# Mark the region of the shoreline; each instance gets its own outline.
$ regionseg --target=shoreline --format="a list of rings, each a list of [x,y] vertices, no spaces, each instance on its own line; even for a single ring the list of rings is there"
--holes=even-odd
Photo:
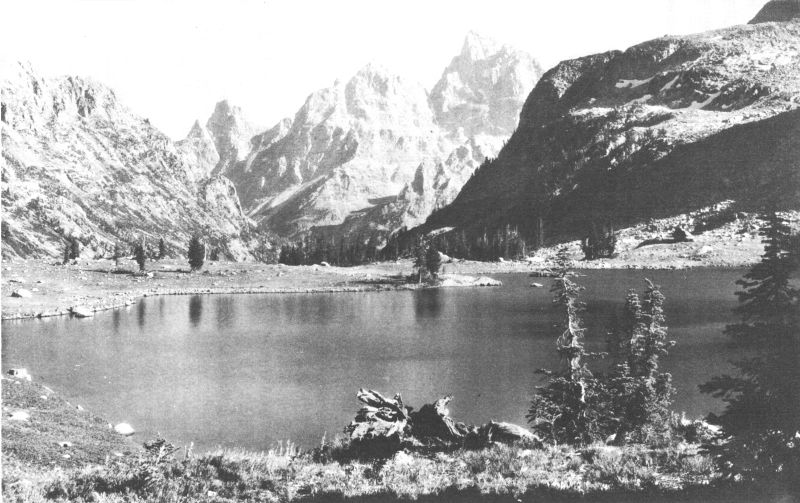
[[[472,287],[485,286],[485,275],[543,273],[552,267],[552,257],[541,255],[525,261],[481,262],[455,259],[442,264],[441,277],[457,279],[445,285],[429,285],[405,282],[405,277],[412,273],[413,266],[410,260],[346,267],[326,266],[288,266],[281,264],[210,262],[202,273],[187,272],[183,259],[168,259],[150,263],[145,275],[119,272],[111,260],[82,260],[77,264],[59,265],[41,260],[4,261],[2,275],[2,321],[48,318],[59,316],[71,316],[76,308],[94,313],[128,307],[145,297],[183,295],[307,294],[360,293],[411,290],[426,288]],[[656,270],[727,269],[745,267],[752,261],[667,261],[645,262],[625,260],[621,257],[594,261],[573,260],[572,268],[579,271],[604,270]],[[23,298],[13,297],[12,291],[26,289],[31,296]],[[121,264],[120,270],[134,271],[133,263]]]
[[[701,503],[710,499],[746,503],[758,495],[760,501],[788,501],[789,488],[779,484],[736,483],[723,480],[710,457],[700,450],[700,443],[681,441],[659,447],[642,444],[574,446],[492,442],[480,448],[439,449],[434,456],[424,450],[402,449],[381,458],[362,458],[349,452],[347,441],[334,440],[309,450],[299,450],[290,443],[259,452],[239,448],[217,449],[195,453],[190,446],[173,446],[168,439],[159,441],[168,448],[156,455],[149,445],[159,445],[156,439],[135,439],[116,432],[106,420],[73,404],[41,383],[3,375],[3,413],[4,444],[3,496],[9,500],[28,501],[98,501],[151,501],[158,494],[200,500],[221,498],[233,501],[451,501],[480,502],[557,500],[562,501],[681,501]],[[12,420],[12,412],[24,411],[30,419]],[[139,483],[149,476],[154,485]]]

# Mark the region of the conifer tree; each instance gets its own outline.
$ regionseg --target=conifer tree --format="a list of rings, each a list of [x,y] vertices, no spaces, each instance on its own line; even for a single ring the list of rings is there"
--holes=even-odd
[[[423,276],[427,270],[427,244],[423,238],[419,236],[414,251],[414,266],[417,270],[418,278],[418,282],[422,284]]]
[[[664,297],[659,287],[646,279],[646,287],[642,301],[633,289],[627,294],[622,322],[609,350],[616,358],[616,364],[609,378],[610,399],[618,427],[616,432],[618,444],[625,442],[629,433],[634,434],[636,441],[646,441],[650,435],[664,433],[667,429],[674,390],[670,373],[659,372],[659,360],[675,342],[667,340],[667,330],[663,308]]]
[[[79,240],[73,236],[70,240],[70,259],[77,259],[80,257],[81,247]]]
[[[146,256],[144,244],[140,242],[134,245],[133,253],[134,259],[138,265],[140,271],[144,271],[145,269]]]
[[[69,263],[71,255],[71,242],[68,240],[65,244],[62,263],[63,264],[65,265]]]
[[[115,267],[119,268],[119,260],[124,256],[122,244],[118,241],[115,241],[114,245],[112,258],[114,259],[115,263]]]
[[[581,359],[588,355],[583,344],[584,330],[581,317],[585,305],[577,299],[583,288],[571,280],[575,275],[569,270],[566,249],[561,249],[557,258],[558,272],[551,289],[554,305],[561,315],[561,321],[557,326],[560,333],[556,341],[556,347],[561,363],[559,371],[540,370],[536,371],[549,376],[548,384],[537,388],[526,416],[533,429],[540,435],[553,441],[574,444],[585,444],[604,437],[613,419],[609,412],[608,394],[603,382],[595,378]]]
[[[441,258],[439,252],[435,246],[429,244],[426,251],[425,258],[425,267],[430,277],[434,280],[438,278],[439,271],[441,266]]]
[[[157,258],[160,260],[166,257],[166,246],[163,238],[160,238],[158,245],[158,253]]]
[[[797,290],[789,280],[799,264],[792,251],[790,230],[784,219],[773,211],[763,217],[765,224],[760,233],[765,246],[762,258],[738,283],[744,289],[737,293],[740,304],[734,311],[742,318],[740,322],[726,327],[725,333],[738,342],[747,344],[753,356],[735,363],[739,375],[724,375],[700,386],[701,390],[723,400],[727,405],[721,416],[711,415],[710,420],[722,426],[724,432],[734,438],[721,449],[721,458],[732,471],[739,473],[771,473],[777,470],[800,476],[800,447],[795,436],[800,430],[800,309]]]
[[[191,271],[196,271],[202,268],[204,263],[206,250],[205,245],[200,239],[199,235],[194,234],[190,240],[187,255]]]

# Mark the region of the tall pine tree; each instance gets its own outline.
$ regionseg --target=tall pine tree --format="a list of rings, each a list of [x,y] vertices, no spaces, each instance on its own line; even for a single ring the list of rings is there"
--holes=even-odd
[[[556,349],[562,365],[558,371],[541,370],[537,371],[549,376],[547,385],[537,387],[526,416],[533,429],[542,437],[558,443],[586,444],[604,437],[613,419],[608,410],[607,390],[602,382],[594,377],[582,360],[584,356],[588,356],[583,343],[584,331],[581,315],[585,305],[577,299],[583,288],[573,281],[574,274],[569,270],[566,250],[562,249],[557,257],[558,271],[551,289],[554,307],[560,312],[561,320],[557,327],[559,334],[556,340]]]
[[[727,405],[721,416],[711,415],[710,420],[722,426],[724,432],[733,439],[722,448],[721,456],[731,470],[738,473],[751,473],[783,471],[800,475],[800,446],[792,450],[786,447],[798,442],[795,436],[800,430],[800,327],[800,306],[798,302],[798,291],[789,281],[798,266],[798,262],[791,252],[791,233],[785,220],[773,211],[763,217],[765,224],[760,233],[765,246],[762,258],[738,283],[744,290],[737,292],[740,304],[735,311],[741,318],[740,322],[726,327],[725,333],[736,341],[747,345],[753,356],[734,363],[739,375],[724,375],[702,385],[701,390],[723,400]]]

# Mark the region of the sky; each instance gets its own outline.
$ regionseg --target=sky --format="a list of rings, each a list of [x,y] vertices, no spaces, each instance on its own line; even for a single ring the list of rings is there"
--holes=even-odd
[[[667,34],[682,35],[748,22],[767,0],[562,0],[545,2],[538,0],[404,0],[400,1],[368,0],[229,0],[223,1],[129,0],[0,0],[0,17],[4,20],[0,36],[0,56],[5,59],[29,61],[43,76],[84,75],[109,85],[126,105],[176,140],[185,136],[196,118],[205,123],[218,100],[226,99],[242,108],[250,121],[266,129],[284,117],[292,116],[311,92],[331,85],[337,78],[346,79],[371,61],[431,89],[450,60],[458,53],[469,30],[529,52],[547,69],[562,60],[629,46]]]

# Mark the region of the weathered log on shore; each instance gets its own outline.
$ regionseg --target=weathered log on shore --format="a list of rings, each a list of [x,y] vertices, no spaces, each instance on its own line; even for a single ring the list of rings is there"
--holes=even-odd
[[[445,407],[452,399],[451,394],[438,400],[433,404],[426,404],[421,407],[420,410],[411,414],[411,432],[414,437],[421,440],[425,440],[436,439],[451,442],[463,441],[466,435],[477,430],[475,427],[470,427],[463,423],[454,421],[449,415],[449,410]]]
[[[415,448],[423,446],[427,448],[479,448],[494,443],[512,443],[520,441],[530,442],[534,445],[540,445],[539,439],[524,427],[509,423],[492,421],[479,427],[455,421],[449,415],[447,404],[452,400],[452,396],[443,397],[432,404],[425,404],[417,412],[412,412],[412,408],[404,404],[399,393],[391,399],[385,397],[377,391],[360,389],[356,397],[364,404],[357,414],[355,419],[345,429],[354,445],[367,450],[373,455],[389,455],[401,448]]]
[[[361,388],[357,394],[358,400],[365,404],[357,413],[355,420],[348,425],[345,430],[353,441],[367,441],[375,439],[395,439],[400,440],[408,425],[409,411],[404,405],[400,394],[396,394],[393,399],[388,399],[378,392],[371,390],[365,390]]]

